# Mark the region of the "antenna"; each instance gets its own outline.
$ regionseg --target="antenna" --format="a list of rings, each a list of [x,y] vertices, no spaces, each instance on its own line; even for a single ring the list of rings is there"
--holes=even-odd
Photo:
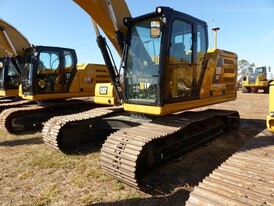
[[[209,48],[213,47],[212,46],[212,34],[213,32],[212,31],[214,19],[213,18],[208,21],[209,26],[211,33],[210,31],[209,44]]]
[[[217,49],[217,32],[221,29],[219,27],[215,27],[211,29],[214,31],[214,49]]]

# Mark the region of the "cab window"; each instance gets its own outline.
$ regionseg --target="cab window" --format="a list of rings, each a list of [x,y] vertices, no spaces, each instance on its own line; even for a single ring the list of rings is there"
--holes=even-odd
[[[192,63],[192,25],[180,20],[175,20],[173,24],[171,38],[170,57],[170,61],[175,63],[182,62]]]
[[[60,62],[59,57],[59,53],[56,51],[42,51],[39,56],[38,69],[38,74],[49,74],[57,72],[57,71],[59,68]]]
[[[197,28],[197,54],[195,62],[197,62],[197,78],[196,76],[197,82],[201,77],[202,66],[207,50],[207,42],[206,29],[204,26],[200,25],[198,25]]]
[[[168,101],[179,101],[182,99],[187,99],[191,98],[193,86],[194,73],[193,66],[193,34],[193,25],[183,20],[176,19],[173,22],[171,34],[170,39],[170,50],[168,60],[169,58],[166,68],[166,75],[165,73],[166,80],[165,87],[166,93],[166,97]]]

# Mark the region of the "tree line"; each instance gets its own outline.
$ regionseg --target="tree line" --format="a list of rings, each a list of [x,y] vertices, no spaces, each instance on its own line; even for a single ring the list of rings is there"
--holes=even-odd
[[[244,59],[240,60],[238,62],[238,75],[237,79],[240,80],[249,73],[253,72],[252,71],[252,67],[255,67],[255,63],[251,63],[248,61]]]

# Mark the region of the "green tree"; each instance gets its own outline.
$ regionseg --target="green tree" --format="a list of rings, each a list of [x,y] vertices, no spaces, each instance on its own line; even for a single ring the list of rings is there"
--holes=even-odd
[[[252,72],[252,68],[255,67],[255,63],[251,63],[248,61],[244,59],[240,60],[238,62],[238,80],[243,79],[241,78],[247,75],[247,74]]]

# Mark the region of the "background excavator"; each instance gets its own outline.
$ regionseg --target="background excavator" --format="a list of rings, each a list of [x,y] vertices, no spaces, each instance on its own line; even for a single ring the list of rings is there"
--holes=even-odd
[[[216,48],[207,52],[208,42],[207,24],[203,21],[167,7],[158,7],[154,12],[134,18],[131,17],[125,1],[117,1],[75,0],[92,18],[97,35],[97,41],[108,69],[112,84],[96,84],[95,103],[111,105],[115,103],[121,107],[106,107],[98,108],[66,117],[55,117],[46,122],[43,131],[44,142],[65,152],[71,147],[81,144],[87,140],[92,140],[96,137],[107,138],[101,149],[101,163],[104,170],[116,178],[134,187],[138,187],[140,179],[157,165],[191,148],[196,145],[220,134],[238,119],[239,115],[236,111],[206,110],[199,112],[182,111],[237,99],[236,98],[237,54]],[[105,40],[100,34],[99,26],[104,32],[121,56],[121,67],[117,69],[114,65]]]
[[[0,122],[2,128],[10,132],[17,132],[25,130],[41,128],[43,122],[55,115],[66,114],[76,112],[81,112],[92,107],[91,99],[86,99],[83,97],[90,97],[94,96],[95,90],[95,84],[99,82],[109,82],[109,77],[105,65],[93,64],[77,64],[77,57],[74,49],[45,46],[31,46],[26,38],[17,30],[2,19],[0,23],[1,28],[0,43],[2,60],[1,75],[1,87],[3,96],[19,96],[22,100],[16,103],[12,102],[3,104],[1,108],[2,112]]]
[[[259,89],[264,91],[264,93],[269,93],[269,90],[270,84],[273,80],[274,76],[274,72],[272,71],[271,67],[265,66],[258,66],[260,67],[256,67],[252,68],[253,72],[249,74],[244,77],[243,76],[242,88],[242,92],[244,93],[248,93],[252,92],[253,93],[257,93]]]
[[[24,54],[24,49],[31,46],[27,39],[15,28],[8,23],[1,19],[0,20],[0,111],[8,108],[22,106],[31,103],[29,100],[22,100],[18,95],[18,89],[21,82],[21,72],[22,74],[21,66],[19,63],[20,59]]]
[[[0,20],[0,97],[13,97],[18,96],[18,87],[19,89],[21,71],[20,66],[16,58],[18,56],[23,56],[24,52],[23,49],[27,48],[31,46],[27,39],[15,28],[8,23],[1,19]]]

